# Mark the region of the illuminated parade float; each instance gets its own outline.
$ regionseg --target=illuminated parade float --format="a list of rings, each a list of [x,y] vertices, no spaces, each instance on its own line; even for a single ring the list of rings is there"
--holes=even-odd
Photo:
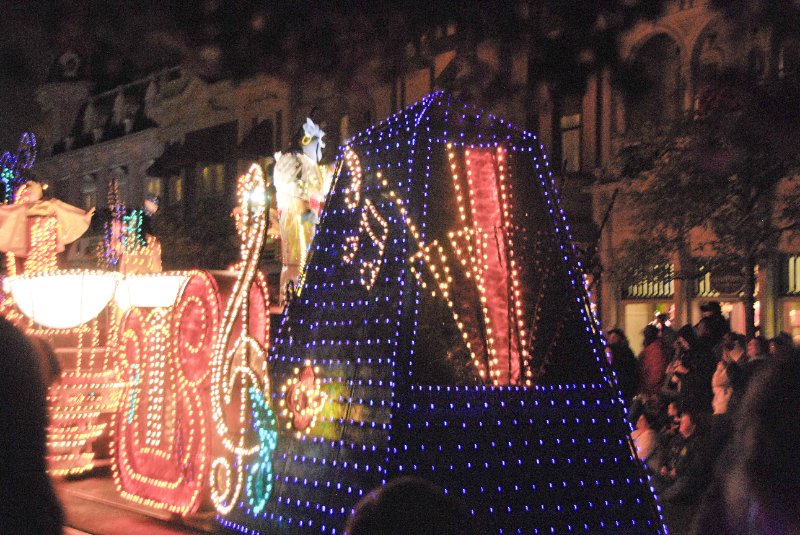
[[[231,272],[142,273],[138,268],[92,273],[48,271],[52,275],[76,277],[63,299],[85,299],[87,276],[110,288],[102,300],[67,325],[51,325],[77,338],[80,382],[90,361],[109,387],[112,418],[104,421],[88,396],[53,399],[53,410],[94,416],[76,437],[58,440],[76,442],[111,421],[113,476],[118,492],[127,499],[184,515],[211,507],[223,529],[244,533],[343,533],[344,522],[360,498],[395,476],[415,475],[433,482],[466,504],[479,530],[492,533],[666,533],[655,496],[629,439],[630,426],[583,283],[582,272],[546,156],[536,136],[436,92],[347,142],[339,151],[331,188],[320,181],[312,194],[301,173],[283,184],[282,236],[298,235],[303,244],[284,243],[284,282],[292,281],[279,322],[270,329],[266,285],[257,267],[268,219],[264,179],[257,165],[239,179],[236,221],[242,247],[241,260]],[[3,308],[30,332],[47,327],[37,315],[45,281],[25,274],[8,278],[13,296]],[[302,142],[317,154],[323,133],[311,124]],[[146,264],[153,243],[144,238],[134,253]],[[129,218],[115,234],[140,220]],[[21,295],[33,295],[27,310]]]
[[[265,277],[255,269],[266,230],[266,187],[261,168],[255,164],[240,178],[237,192],[240,203],[234,214],[241,239],[241,260],[230,272],[152,272],[154,266],[160,268],[159,246],[154,237],[140,233],[143,214],[137,210],[125,215],[115,199],[113,183],[110,192],[117,217],[109,225],[103,261],[118,270],[58,270],[55,253],[87,230],[90,214],[55,200],[41,201],[41,187],[35,182],[22,183],[8,205],[1,206],[2,229],[8,231],[0,244],[8,257],[1,312],[30,335],[52,344],[64,374],[48,389],[51,418],[48,440],[50,472],[54,475],[77,475],[95,468],[96,441],[112,436],[110,455],[115,486],[122,498],[186,516],[208,501],[210,469],[220,452],[230,449],[242,459],[263,449],[256,439],[241,452],[251,395],[264,400],[266,353],[269,336],[268,292]],[[220,424],[232,409],[236,411],[235,426],[224,432]],[[228,388],[244,384],[242,398],[232,400]],[[16,217],[25,228],[21,233],[14,227]],[[17,263],[25,267],[18,275]]]
[[[24,180],[20,171],[32,167],[36,156],[36,138],[31,134],[25,133],[16,154],[4,153],[1,163],[4,204],[0,205],[0,249],[7,255],[0,312],[34,338],[52,343],[63,374],[49,389],[50,421],[48,440],[50,472],[55,475],[71,475],[89,471],[95,464],[94,442],[108,432],[108,420],[117,407],[122,386],[111,358],[107,308],[113,297],[119,274],[97,270],[66,271],[57,269],[56,254],[87,231],[92,214],[54,199],[44,199],[42,185]]]
[[[582,273],[546,156],[536,137],[437,92],[354,138],[340,149],[333,185],[298,286],[274,332],[268,360],[271,382],[271,412],[257,404],[253,413],[277,420],[277,435],[262,432],[272,452],[269,470],[264,462],[252,463],[241,480],[267,476],[267,481],[218,508],[221,525],[243,533],[339,533],[355,503],[375,487],[399,475],[415,475],[430,480],[467,504],[477,525],[492,533],[665,533],[649,480],[632,451],[626,412],[611,371],[605,366],[603,343],[583,285]]]

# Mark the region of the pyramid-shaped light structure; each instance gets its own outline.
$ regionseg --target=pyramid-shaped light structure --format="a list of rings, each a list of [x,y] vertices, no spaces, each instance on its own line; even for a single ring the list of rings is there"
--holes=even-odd
[[[663,523],[649,481],[631,447],[626,411],[612,374],[604,365],[604,346],[584,288],[581,269],[546,156],[536,136],[436,92],[353,139],[340,150],[334,185],[309,255],[299,293],[284,312],[269,357],[272,397],[279,433],[272,456],[268,498],[255,507],[245,499],[218,519],[228,529],[248,533],[342,533],[346,518],[358,500],[376,486],[399,475],[417,475],[432,481],[467,503],[477,525],[492,533],[664,533]]]

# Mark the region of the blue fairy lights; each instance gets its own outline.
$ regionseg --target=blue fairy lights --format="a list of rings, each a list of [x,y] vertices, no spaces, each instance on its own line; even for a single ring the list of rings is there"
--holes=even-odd
[[[356,136],[338,152],[341,163],[305,267],[303,291],[284,311],[268,355],[272,385],[286,384],[307,362],[317,372],[318,388],[327,397],[309,433],[296,433],[286,418],[277,416],[278,442],[272,457],[272,496],[259,511],[242,503],[218,520],[224,528],[240,533],[339,533],[356,502],[376,486],[402,473],[427,478],[466,502],[477,523],[493,533],[666,533],[657,503],[646,475],[630,448],[625,407],[605,362],[603,341],[587,299],[582,272],[547,158],[537,137],[438,91]],[[467,151],[489,154],[505,180],[497,195],[508,199],[501,230],[487,238],[504,245],[509,297],[518,296],[519,316],[510,302],[507,338],[526,350],[518,377],[481,375],[473,360],[484,353],[467,348],[488,341],[485,309],[464,264],[477,258],[459,254],[478,233],[470,231],[451,239],[447,233],[461,228],[455,184],[467,184],[461,174],[455,182],[450,164],[464,171]],[[437,261],[435,270],[426,267],[425,253],[441,253],[447,261]],[[283,393],[274,388],[272,406],[279,406]]]

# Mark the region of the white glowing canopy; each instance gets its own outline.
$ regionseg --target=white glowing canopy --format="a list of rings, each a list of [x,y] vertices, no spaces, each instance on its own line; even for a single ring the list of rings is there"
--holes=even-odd
[[[117,272],[88,271],[57,271],[7,277],[4,281],[4,289],[12,295],[20,311],[36,323],[45,327],[60,329],[73,328],[95,318],[107,305],[113,296],[120,276]]]

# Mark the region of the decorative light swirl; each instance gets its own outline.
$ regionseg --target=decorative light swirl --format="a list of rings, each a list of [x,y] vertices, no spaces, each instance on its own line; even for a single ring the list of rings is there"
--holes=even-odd
[[[365,199],[361,210],[359,226],[357,233],[345,237],[343,260],[346,264],[353,264],[357,256],[360,256],[360,282],[367,290],[371,290],[376,281],[381,269],[384,259],[385,244],[389,231],[388,223],[370,199]],[[351,178],[351,184],[345,191],[345,204],[351,210],[356,210],[360,205],[360,191],[363,178],[363,173],[360,159],[349,145],[345,149],[345,163],[348,168]],[[383,180],[382,173],[377,172],[377,180]]]
[[[240,464],[237,466],[237,470],[234,472],[228,459],[224,457],[217,457],[212,463],[212,467],[209,484],[210,483],[211,498],[217,511],[223,515],[229,514],[232,510],[240,493],[244,475]],[[237,463],[241,460],[237,456]],[[235,484],[233,480],[234,476],[236,479]]]
[[[227,456],[217,458],[213,461],[210,481],[212,502],[221,515],[229,514],[239,498],[244,484],[251,509],[263,510],[271,492],[271,481],[260,482],[260,478],[271,477],[271,467],[268,463],[269,457],[277,442],[274,417],[265,400],[269,398],[269,382],[266,367],[266,348],[248,333],[248,309],[250,289],[256,279],[256,271],[267,225],[266,187],[260,165],[252,164],[247,173],[240,177],[237,186],[238,206],[233,213],[241,242],[240,274],[233,287],[226,307],[214,350],[211,379],[211,411],[217,434],[226,453],[234,457],[233,463]],[[239,416],[232,422],[228,421],[230,411],[225,410],[234,403]],[[238,338],[230,340],[236,326],[240,326]],[[251,462],[246,459],[253,456],[257,458]]]

